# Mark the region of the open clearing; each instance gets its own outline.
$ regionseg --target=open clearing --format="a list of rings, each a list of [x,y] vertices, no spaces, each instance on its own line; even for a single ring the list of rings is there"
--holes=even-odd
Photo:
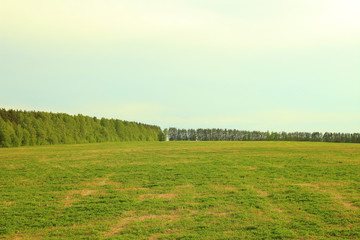
[[[75,145],[62,145],[0,149],[0,239],[360,239],[360,144],[350,144],[288,142],[133,142]]]

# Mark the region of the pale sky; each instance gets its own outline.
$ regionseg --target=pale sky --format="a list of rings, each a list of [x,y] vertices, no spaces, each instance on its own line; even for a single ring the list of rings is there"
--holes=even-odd
[[[360,0],[154,0],[150,1],[140,0],[0,0],[0,107],[27,110],[36,110],[68,113],[135,121],[158,125],[162,127],[195,128],[203,127],[232,128],[243,130],[360,132]]]

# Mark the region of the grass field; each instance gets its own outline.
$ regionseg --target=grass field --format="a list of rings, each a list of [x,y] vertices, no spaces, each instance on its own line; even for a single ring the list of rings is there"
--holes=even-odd
[[[0,239],[226,239],[360,239],[360,144],[284,142],[135,142],[76,145],[64,145],[0,149]]]

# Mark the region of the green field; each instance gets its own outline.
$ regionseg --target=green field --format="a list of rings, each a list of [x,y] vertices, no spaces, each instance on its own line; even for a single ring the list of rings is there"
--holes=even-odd
[[[227,239],[360,239],[360,144],[284,142],[134,142],[130,143],[107,143],[76,145],[62,145],[0,149],[0,239]]]

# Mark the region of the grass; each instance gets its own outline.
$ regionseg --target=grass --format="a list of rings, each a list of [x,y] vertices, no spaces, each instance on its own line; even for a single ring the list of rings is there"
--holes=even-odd
[[[76,145],[64,145],[0,149],[0,239],[360,239],[360,144],[284,142],[135,142]]]

